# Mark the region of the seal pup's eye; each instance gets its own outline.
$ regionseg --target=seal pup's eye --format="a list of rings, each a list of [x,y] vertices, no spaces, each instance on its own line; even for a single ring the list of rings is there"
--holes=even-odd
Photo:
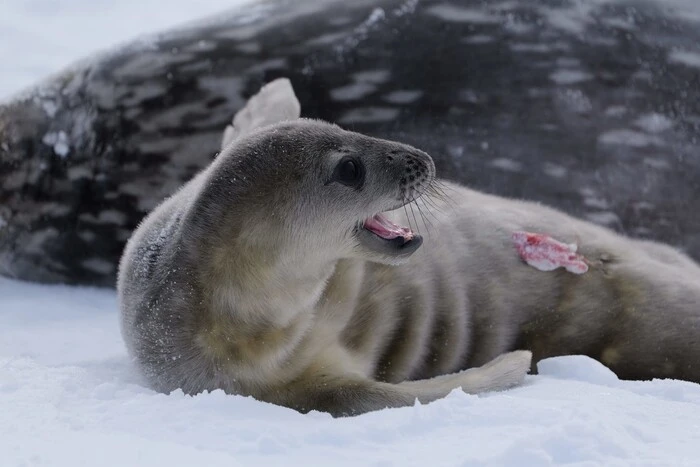
[[[363,164],[358,159],[348,156],[341,159],[335,168],[331,181],[336,181],[345,185],[357,188],[361,187],[364,181],[365,176],[365,172]]]

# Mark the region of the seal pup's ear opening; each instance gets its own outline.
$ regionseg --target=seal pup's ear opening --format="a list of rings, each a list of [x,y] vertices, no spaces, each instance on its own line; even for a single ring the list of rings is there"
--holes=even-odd
[[[294,120],[300,118],[300,104],[295,94],[290,81],[286,78],[279,78],[265,85],[253,96],[249,99],[244,108],[237,112],[233,119],[232,124],[227,126],[222,139],[221,150],[225,149],[232,141],[261,127],[289,120]]]

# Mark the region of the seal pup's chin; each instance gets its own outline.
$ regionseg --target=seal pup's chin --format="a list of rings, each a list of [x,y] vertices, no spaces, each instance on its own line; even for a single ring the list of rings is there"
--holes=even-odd
[[[414,233],[410,228],[397,225],[392,222],[383,213],[379,213],[358,223],[355,234],[360,244],[372,252],[383,256],[388,259],[390,263],[399,263],[411,256],[422,244],[422,237]]]

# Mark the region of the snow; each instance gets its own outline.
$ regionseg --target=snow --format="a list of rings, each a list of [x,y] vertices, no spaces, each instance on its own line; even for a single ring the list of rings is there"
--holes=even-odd
[[[29,85],[91,53],[127,41],[139,36],[146,35],[231,8],[248,0],[198,0],[194,2],[183,0],[171,1],[157,0],[1,0],[0,5],[0,64],[0,100],[23,89]]]
[[[690,51],[676,50],[671,52],[669,59],[674,62],[680,63],[692,68],[700,68],[700,53]]]
[[[550,76],[551,80],[558,84],[563,85],[575,84],[592,79],[593,76],[589,73],[583,71],[577,70],[571,70],[563,69],[552,73]]]
[[[474,24],[495,24],[501,21],[498,16],[494,16],[483,8],[479,9],[458,7],[450,4],[440,4],[427,8],[428,13],[429,13],[444,21],[453,22],[464,22]]]
[[[191,397],[178,392],[166,396],[147,389],[129,361],[121,338],[114,290],[29,284],[0,278],[0,466],[63,466],[86,465],[117,466],[162,465],[423,465],[699,465],[700,449],[700,385],[678,381],[621,382],[604,366],[586,357],[574,356],[550,359],[539,363],[540,375],[527,377],[526,385],[506,392],[474,396],[455,391],[444,399],[428,405],[381,411],[338,421],[321,412],[304,415],[245,397],[226,395],[219,391]],[[0,97],[7,96],[95,50],[233,6],[231,0],[95,0],[3,0],[0,9]],[[609,135],[610,143],[635,144],[644,135],[627,130]],[[668,125],[656,118],[638,125],[650,132]],[[676,58],[693,65],[695,56],[675,54]],[[676,4],[691,5],[692,0],[675,0]]]
[[[144,386],[127,357],[119,333],[116,298],[112,290],[29,284],[0,278],[0,449],[3,466],[36,465],[100,465],[104,466],[175,465],[335,465],[693,465],[700,454],[700,385],[677,381],[623,382],[601,364],[583,356],[558,357],[540,362],[540,375],[528,377],[525,385],[505,392],[475,396],[456,391],[433,404],[386,410],[346,419],[334,419],[320,412],[304,415],[245,397],[226,395],[219,391],[191,397],[177,391],[168,395],[155,393]]]
[[[672,128],[673,124],[672,120],[662,114],[656,113],[649,113],[638,118],[635,123],[638,127],[650,133],[662,133]]]
[[[70,151],[69,143],[67,134],[63,130],[58,132],[50,132],[44,135],[41,141],[45,144],[53,147],[55,153],[59,156],[65,158]]]
[[[661,140],[656,137],[636,131],[627,129],[618,129],[608,131],[600,135],[598,139],[602,144],[623,145],[640,148],[656,144],[662,144]]]

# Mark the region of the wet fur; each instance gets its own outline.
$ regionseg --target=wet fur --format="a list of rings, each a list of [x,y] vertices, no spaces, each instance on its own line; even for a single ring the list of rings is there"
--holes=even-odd
[[[131,237],[121,261],[118,287],[122,317],[122,330],[128,349],[154,389],[166,392],[180,387],[189,394],[219,388],[303,411],[320,410],[341,416],[435,400],[458,388],[474,393],[511,387],[522,381],[530,365],[531,352],[513,349],[532,349],[535,358],[583,352],[601,360],[623,377],[640,378],[667,376],[700,380],[700,371],[687,348],[698,348],[696,303],[700,302],[700,269],[688,258],[663,245],[630,240],[543,206],[486,195],[445,183],[450,199],[432,199],[432,226],[423,246],[409,258],[386,257],[364,249],[349,233],[354,222],[394,206],[408,159],[420,164],[423,183],[434,177],[431,158],[413,147],[348,132],[324,122],[299,120],[259,128],[255,118],[234,120],[235,133],[227,131],[223,150],[214,163],[152,212]],[[545,232],[562,241],[579,243],[579,251],[593,262],[590,272],[578,277],[560,270],[544,274],[521,262],[509,237],[514,230]],[[369,178],[361,191],[326,182],[334,160],[350,152],[365,161]],[[289,120],[293,94],[282,79],[262,89],[259,99],[281,102],[264,112],[279,112],[277,121]],[[393,212],[398,224],[408,224],[403,210]]]

